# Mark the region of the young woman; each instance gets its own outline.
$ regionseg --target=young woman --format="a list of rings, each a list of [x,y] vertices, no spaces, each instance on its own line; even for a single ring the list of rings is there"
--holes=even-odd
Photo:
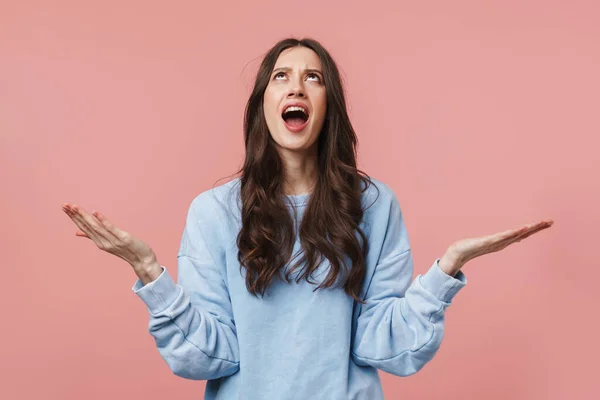
[[[139,278],[132,289],[148,306],[150,318],[149,330],[161,355],[175,374],[188,379],[207,380],[205,399],[328,399],[383,399],[383,393],[377,369],[399,376],[414,374],[433,358],[443,338],[445,310],[467,281],[461,269],[470,259],[500,250],[552,225],[550,220],[483,237],[460,240],[449,246],[444,256],[435,260],[427,272],[414,278],[411,249],[398,200],[389,186],[360,172],[356,166],[356,138],[346,110],[344,94],[337,66],[331,56],[317,41],[286,39],[276,44],[263,59],[246,109],[244,125],[246,157],[239,177],[199,194],[191,203],[178,255],[178,278],[176,284],[164,265],[159,264],[152,249],[139,239],[116,227],[101,212],[88,213],[76,205],[64,204],[63,209],[79,228],[75,235],[91,239],[101,249],[126,260]]]

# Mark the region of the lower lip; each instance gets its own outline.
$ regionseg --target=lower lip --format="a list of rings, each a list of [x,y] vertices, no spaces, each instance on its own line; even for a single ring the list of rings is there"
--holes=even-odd
[[[307,121],[301,125],[297,126],[293,126],[289,125],[284,119],[284,123],[287,129],[292,132],[296,133],[302,131],[308,124],[308,120],[309,122],[308,118]]]

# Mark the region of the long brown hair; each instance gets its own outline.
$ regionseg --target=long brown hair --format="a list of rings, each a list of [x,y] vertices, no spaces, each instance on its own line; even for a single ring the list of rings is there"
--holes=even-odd
[[[359,226],[363,216],[361,205],[361,194],[368,185],[361,189],[361,182],[371,183],[370,177],[356,168],[356,154],[357,138],[348,116],[342,82],[336,63],[326,49],[314,39],[306,38],[300,40],[290,38],[279,41],[267,52],[258,70],[253,90],[245,108],[244,125],[245,155],[244,164],[238,172],[241,176],[241,211],[242,227],[237,237],[238,257],[241,266],[247,270],[246,279],[247,290],[254,295],[263,295],[274,278],[279,277],[290,283],[290,276],[306,261],[306,265],[295,281],[305,279],[310,283],[315,283],[311,278],[324,257],[329,260],[330,266],[327,276],[316,289],[331,287],[338,282],[338,276],[342,274],[341,285],[346,293],[357,301],[363,303],[359,296],[365,273],[365,262],[368,246],[367,237]],[[295,46],[304,46],[315,51],[322,64],[327,103],[325,120],[318,139],[318,179],[305,210],[298,232],[302,249],[301,257],[282,277],[281,273],[291,258],[295,239],[294,223],[283,194],[283,165],[269,132],[264,114],[263,99],[274,66],[281,52]]]

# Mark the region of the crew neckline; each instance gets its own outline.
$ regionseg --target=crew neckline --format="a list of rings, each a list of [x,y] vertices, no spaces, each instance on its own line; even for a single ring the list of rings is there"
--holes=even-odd
[[[285,197],[292,203],[291,205],[294,206],[299,207],[307,205],[310,197],[311,193],[303,193],[305,194],[291,195],[286,194]]]

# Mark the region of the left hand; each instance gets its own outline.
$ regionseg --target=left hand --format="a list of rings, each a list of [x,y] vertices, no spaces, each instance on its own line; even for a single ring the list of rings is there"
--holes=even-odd
[[[450,245],[447,251],[439,262],[440,268],[449,275],[455,276],[466,262],[482,255],[502,250],[512,243],[518,242],[538,232],[548,228],[553,225],[553,220],[544,220],[539,222],[526,225],[524,227],[475,238],[468,238],[457,241]]]

